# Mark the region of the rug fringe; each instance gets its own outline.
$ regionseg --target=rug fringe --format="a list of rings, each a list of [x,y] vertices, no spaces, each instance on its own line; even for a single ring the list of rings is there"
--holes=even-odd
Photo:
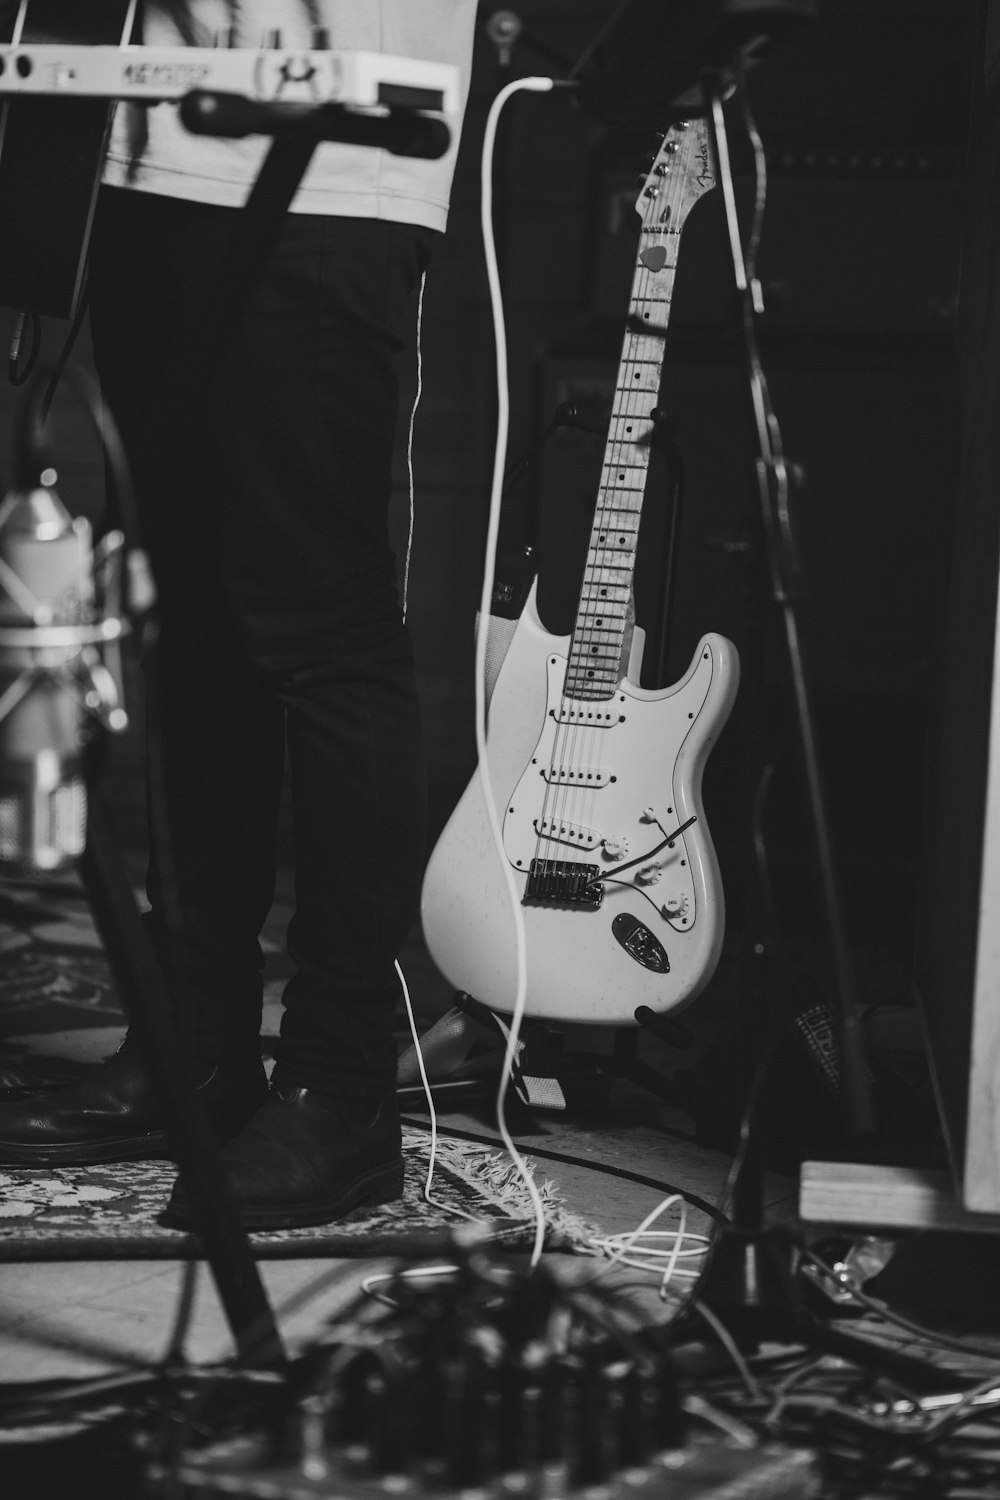
[[[500,1145],[495,1149],[475,1143],[438,1139],[437,1159],[448,1170],[462,1176],[510,1216],[532,1221],[536,1214],[531,1194],[520,1169]],[[568,1250],[582,1254],[600,1254],[597,1244],[599,1231],[582,1217],[566,1209],[560,1200],[556,1187],[549,1179],[537,1180],[533,1168],[528,1164],[528,1170],[540,1196],[546,1224],[545,1249]]]

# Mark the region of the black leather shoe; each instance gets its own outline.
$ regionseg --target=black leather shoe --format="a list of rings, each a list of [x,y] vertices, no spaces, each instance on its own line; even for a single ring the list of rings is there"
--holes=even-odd
[[[242,1223],[249,1230],[271,1230],[321,1224],[339,1219],[354,1207],[390,1201],[402,1196],[404,1175],[398,1107],[394,1095],[380,1103],[345,1100],[306,1087],[272,1088],[264,1105],[222,1152],[223,1165]],[[189,1229],[194,1223],[182,1183],[178,1181],[160,1221],[169,1227]]]
[[[73,1166],[171,1155],[162,1113],[143,1068],[137,1043],[127,1037],[116,1053],[74,1085],[0,1105],[0,1164],[30,1166]],[[211,1126],[220,1141],[231,1139],[242,1127],[267,1095],[267,1079],[260,1059],[251,1057],[236,1064],[230,1061],[214,1065],[197,1088]]]

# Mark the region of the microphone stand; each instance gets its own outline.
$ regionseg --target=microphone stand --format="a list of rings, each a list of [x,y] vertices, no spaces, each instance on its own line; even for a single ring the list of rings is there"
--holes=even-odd
[[[783,632],[807,789],[808,808],[815,843],[827,939],[834,968],[834,987],[839,1016],[844,1122],[851,1136],[870,1135],[875,1123],[859,1013],[856,977],[847,939],[842,896],[834,851],[810,688],[798,619],[799,569],[789,510],[793,474],[782,450],[780,430],[771,402],[757,346],[756,323],[762,308],[760,286],[745,259],[738,231],[721,93],[710,90],[711,128],[729,229],[736,285],[740,300],[747,365],[759,450],[756,468],[764,545],[769,569],[771,600]]]
[[[252,1367],[273,1367],[285,1361],[280,1335],[245,1231],[234,1208],[217,1145],[194,1089],[178,1044],[169,987],[143,925],[119,850],[112,836],[101,797],[94,788],[89,791],[86,846],[77,866],[96,926],[129,1017],[133,1021],[143,1063],[166,1119],[167,1130],[194,1212],[196,1225],[236,1347],[239,1363]]]
[[[127,721],[119,701],[121,691],[120,638],[154,599],[140,550],[130,479],[116,426],[102,407],[95,386],[70,370],[86,402],[116,482],[109,488],[124,525],[105,533],[98,623],[58,623],[49,631],[43,621],[53,609],[47,597],[36,596],[38,566],[24,578],[0,556],[3,589],[29,624],[0,630],[1,641],[28,658],[28,664],[4,694],[0,717],[13,710],[37,677],[70,675],[81,706],[86,703],[95,730],[80,761],[86,792],[85,832],[53,840],[41,865],[30,861],[33,872],[51,868],[46,858],[53,853],[75,864],[150,1082],[164,1115],[169,1139],[196,1204],[197,1222],[242,1365],[281,1365],[284,1359],[280,1338],[244,1232],[235,1214],[216,1145],[182,1058],[168,984],[145,927],[119,851],[111,834],[96,781],[105,759],[108,731],[121,732]],[[15,415],[13,498],[48,492],[53,467],[44,429],[60,366],[50,379],[40,373]],[[58,761],[70,738],[56,713],[48,714],[45,754]],[[122,602],[121,571],[127,545],[135,548],[130,557],[133,596]],[[82,574],[94,566],[87,527],[78,562]],[[44,588],[68,586],[57,570]],[[89,593],[81,576],[77,594],[82,601]],[[51,495],[54,514],[63,512],[57,496]],[[74,749],[81,731],[73,727]],[[68,638],[59,647],[52,636]]]
[[[845,1128],[853,1138],[869,1134],[875,1126],[858,1008],[856,982],[848,944],[798,617],[799,569],[788,513],[792,479],[757,348],[756,321],[763,307],[752,261],[760,222],[755,223],[747,256],[740,238],[720,88],[708,81],[705,90],[708,117],[726,214],[759,452],[756,471],[769,596],[783,635],[820,879],[826,934],[832,958],[839,1026],[841,1103]],[[761,1027],[762,1045],[743,1115],[741,1143],[734,1168],[732,1220],[715,1242],[694,1301],[707,1307],[746,1348],[755,1349],[766,1338],[810,1343],[864,1362],[883,1359],[863,1343],[835,1333],[804,1307],[795,1279],[796,1248],[792,1234],[784,1226],[766,1227],[764,1208],[764,1150],[758,1109],[766,1084],[779,1024],[768,981],[767,920],[750,937],[743,978],[746,996]],[[682,1340],[694,1336],[695,1315],[686,1312],[670,1331]],[[750,922],[756,927],[769,904],[761,898],[751,902]],[[765,674],[758,663],[758,715],[764,711]],[[760,761],[764,735],[753,735],[755,757]],[[756,151],[762,151],[747,110],[747,119]],[[763,655],[763,630],[758,645]]]

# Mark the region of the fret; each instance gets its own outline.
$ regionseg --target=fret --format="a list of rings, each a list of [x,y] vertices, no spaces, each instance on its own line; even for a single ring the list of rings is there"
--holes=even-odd
[[[594,558],[603,557],[610,560],[616,556],[625,548],[635,544],[639,528],[639,517],[637,513],[633,519],[634,524],[629,527],[618,525],[611,527],[603,527],[596,536],[592,535],[591,542]]]
[[[658,396],[681,231],[686,214],[701,195],[713,185],[706,123],[702,119],[668,132],[639,199],[640,232],[627,322],[617,374],[601,479],[564,686],[567,697],[600,700],[611,696],[618,686],[626,630],[631,616],[632,588],[640,522],[650,460],[650,443],[635,441],[655,432],[651,409]]]
[[[628,601],[628,589],[623,587],[614,591],[620,597],[612,597],[612,591],[606,588],[598,589],[595,584],[584,585],[585,590],[589,590],[588,601],[594,609],[602,609],[608,612],[616,611],[620,607],[627,611]]]
[[[584,655],[592,659],[604,657],[617,661],[619,654],[617,639],[617,633],[589,631],[583,633],[579,644]]]

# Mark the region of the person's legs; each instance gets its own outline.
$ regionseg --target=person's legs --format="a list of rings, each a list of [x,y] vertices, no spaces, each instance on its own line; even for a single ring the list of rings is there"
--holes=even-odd
[[[105,189],[95,227],[91,277],[91,314],[96,360],[105,399],[121,430],[132,468],[143,530],[158,592],[155,643],[147,658],[150,929],[176,991],[185,1049],[200,1060],[259,1051],[262,955],[257,937],[273,898],[275,844],[284,758],[284,714],[246,652],[242,631],[228,597],[222,566],[217,468],[221,456],[214,412],[216,382],[207,376],[209,351],[199,346],[199,313],[237,217],[229,211],[142,194]],[[201,415],[193,424],[183,418],[186,402]]]
[[[400,616],[386,521],[396,412],[395,359],[407,336],[407,308],[425,262],[429,234],[395,225],[289,218],[238,336],[203,398],[202,419],[181,446],[170,447],[170,404],[156,378],[191,310],[199,305],[235,216],[225,211],[114,192],[105,195],[95,243],[94,332],[107,396],[133,454],[146,534],[161,597],[155,680],[167,809],[152,851],[150,891],[158,941],[173,926],[185,1045],[204,1061],[255,1046],[260,1014],[260,927],[272,897],[275,832],[286,726],[295,810],[296,914],[288,935],[297,973],[288,987],[272,1103],[298,1101],[278,1130],[332,1137],[318,1192],[324,1211],[341,1211],[343,1175],[366,1151],[360,1137],[394,1087],[395,956],[416,914],[423,835],[423,777],[410,647]],[[398,1129],[388,1112],[378,1130],[377,1191],[387,1192],[398,1161]],[[352,1101],[335,1129],[329,1109],[315,1110],[316,1092]],[[278,1171],[293,1198],[317,1197],[317,1186],[289,1180]],[[159,440],[147,425],[152,402],[159,401]],[[195,380],[201,353],[195,327],[190,345]],[[252,1182],[241,1196],[260,1197]]]
[[[297,971],[288,985],[271,1097],[224,1153],[234,1197],[251,1228],[283,1227],[335,1218],[357,1203],[396,1197],[403,1187],[392,1018],[400,994],[394,961],[417,912],[424,828],[424,789],[419,720],[410,643],[399,610],[395,562],[388,543],[387,516],[397,404],[396,359],[405,337],[410,301],[425,262],[425,237],[396,226],[344,220],[291,225],[230,372],[220,428],[242,430],[245,442],[224,441],[233,488],[219,487],[235,507],[221,530],[225,572],[251,657],[285,708],[293,799],[297,902],[287,941]],[[238,504],[253,486],[256,526],[239,525]],[[267,423],[285,439],[285,449],[248,440]],[[168,1211],[169,1223],[189,1222],[182,1192],[176,1190]]]
[[[285,712],[293,804],[296,906],[287,940],[297,973],[288,986],[275,1077],[279,1084],[318,1087],[356,1098],[383,1097],[396,1086],[392,1020],[400,989],[392,965],[417,912],[424,831],[424,783],[419,718],[410,641],[400,613],[396,565],[387,533],[398,398],[397,358],[414,325],[412,298],[426,259],[426,234],[399,226],[358,220],[291,219],[225,375],[217,426],[222,564],[250,657]]]
[[[213,245],[223,243],[231,215],[194,205],[105,189],[96,218],[91,260],[91,321],[103,395],[124,438],[157,587],[156,648],[145,656],[153,747],[149,760],[151,846],[149,884],[154,906],[145,924],[166,967],[178,1011],[180,1040],[212,1123],[223,1140],[236,1132],[267,1094],[259,1046],[262,963],[257,933],[271,902],[275,830],[284,751],[284,715],[249,667],[233,617],[223,600],[201,449],[192,440],[163,460],[163,445],[148,442],[150,430],[170,433],[171,395],[162,391],[163,373],[202,288]],[[168,1153],[161,1108],[145,1077],[139,1048],[131,1041],[74,1087],[0,1107],[0,1161],[64,1164]],[[167,943],[167,910],[176,940]]]

